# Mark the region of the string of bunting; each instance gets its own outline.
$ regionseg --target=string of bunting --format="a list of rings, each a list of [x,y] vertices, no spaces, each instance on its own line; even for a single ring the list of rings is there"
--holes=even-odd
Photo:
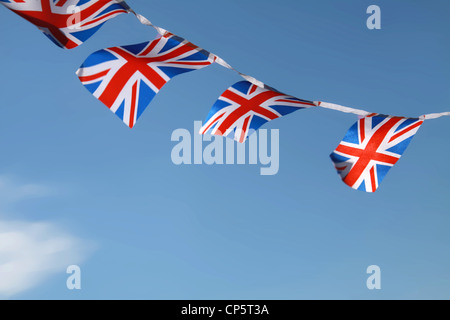
[[[330,156],[343,182],[352,188],[368,192],[375,192],[388,172],[398,161],[425,120],[435,119],[444,116],[450,116],[450,112],[427,114],[414,118],[389,116],[321,101],[309,101],[285,94],[234,68],[219,56],[207,51],[172,33],[151,23],[147,18],[137,13],[124,0],[0,0],[1,4],[36,26],[51,40],[61,48],[72,49],[80,45],[91,37],[107,21],[121,14],[131,13],[144,25],[154,28],[159,35],[155,40],[126,46],[105,48],[90,55],[84,62],[76,73],[82,83],[91,94],[103,103],[131,129],[155,96],[169,80],[180,74],[200,69],[215,63],[236,72],[244,79],[228,88],[213,105],[199,133],[232,137],[240,143],[244,143],[250,134],[267,122],[305,108],[318,107],[356,115],[360,118],[348,131],[342,141]]]

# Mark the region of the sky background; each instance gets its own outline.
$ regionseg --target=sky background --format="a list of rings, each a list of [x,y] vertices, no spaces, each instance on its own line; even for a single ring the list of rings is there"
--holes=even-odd
[[[259,165],[173,165],[171,133],[180,127],[193,131],[193,120],[204,120],[215,100],[225,89],[241,79],[236,74],[217,65],[177,77],[163,88],[131,131],[80,84],[75,72],[89,54],[101,48],[151,41],[157,32],[143,25],[132,15],[122,15],[112,20],[83,45],[68,52],[57,47],[29,23],[2,7],[0,11],[1,86],[0,149],[0,232],[0,264],[15,261],[9,274],[0,268],[0,297],[25,299],[450,299],[450,184],[449,157],[450,117],[426,122],[405,153],[373,195],[355,191],[342,183],[328,157],[357,117],[323,109],[302,110],[267,124],[264,129],[280,129],[280,170],[276,176],[260,176]],[[211,0],[127,0],[130,6],[156,24],[224,58],[235,67],[286,93],[308,100],[320,100],[392,115],[413,116],[450,110],[450,44],[448,40],[450,3],[446,0],[425,1],[407,0],[386,1]],[[82,291],[71,291],[66,288],[66,267],[78,263],[82,270]],[[382,270],[382,289],[371,291],[366,288],[366,267],[375,264]],[[368,30],[366,8],[373,3],[382,7],[382,30]],[[6,289],[2,284],[8,279],[12,281]]]

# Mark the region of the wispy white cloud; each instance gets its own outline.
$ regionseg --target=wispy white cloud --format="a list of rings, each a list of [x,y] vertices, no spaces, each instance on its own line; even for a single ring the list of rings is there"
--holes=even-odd
[[[80,264],[86,257],[88,251],[88,246],[79,239],[64,232],[62,232],[60,226],[47,222],[43,223],[8,221],[0,221],[0,296],[9,297],[32,288],[40,284],[53,273],[64,273],[68,266],[74,264]]]
[[[51,188],[47,186],[39,184],[27,183],[21,183],[15,179],[7,176],[1,175],[0,178],[0,204],[11,203],[30,198],[36,198],[48,196],[52,195],[56,191]]]
[[[59,224],[52,222],[11,221],[3,218],[0,211],[0,298],[8,298],[33,288],[41,284],[53,274],[58,273],[64,273],[69,265],[82,263],[87,256],[92,250],[92,246],[86,242],[67,232]],[[0,176],[0,203],[16,203],[25,199],[51,195],[51,189],[45,186],[36,184],[20,184],[13,179]]]

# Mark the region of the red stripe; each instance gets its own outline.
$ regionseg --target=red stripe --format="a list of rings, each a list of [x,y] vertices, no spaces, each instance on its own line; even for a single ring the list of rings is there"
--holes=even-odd
[[[254,93],[256,91],[257,87],[257,86],[253,84],[250,89],[249,94],[250,95]]]
[[[243,143],[245,140],[246,133],[250,118],[252,117],[250,116],[248,116],[244,121],[244,123],[241,131],[241,135],[239,141],[241,143]]]
[[[120,10],[116,10],[109,13],[93,20],[89,22],[82,25],[83,27],[88,26],[102,20],[114,15],[117,15],[121,13],[126,13],[127,11],[118,9]]]
[[[336,151],[349,155],[357,157],[359,157],[363,154],[364,150],[340,144],[336,149]]]
[[[194,62],[178,61],[175,61],[171,62],[167,62],[170,64],[174,64],[187,65],[191,65],[195,66],[196,65],[200,65],[200,66],[204,65],[206,66],[211,64],[212,63],[208,61],[202,62]]]
[[[148,55],[155,47],[159,42],[159,40],[156,40],[151,42],[149,47],[147,47],[147,49],[143,52],[139,55],[143,56]]]
[[[58,7],[62,7],[66,4],[67,0],[61,0],[57,2],[56,6]]]
[[[359,120],[360,122],[359,128],[360,138],[360,143],[362,144],[364,142],[365,138],[365,118],[363,118]]]
[[[87,76],[80,76],[79,78],[81,82],[87,82],[98,79],[106,75],[107,75],[110,70],[110,69],[107,70],[93,75]]]
[[[308,102],[293,100],[284,99],[275,100],[278,102],[282,102],[298,104],[306,105],[315,106],[315,104]]]
[[[393,165],[397,163],[399,159],[399,158],[392,156],[387,155],[379,153],[375,153],[372,159],[376,161],[382,162]]]
[[[137,88],[138,84],[137,82],[133,85],[132,90],[132,98],[130,114],[129,125],[130,128],[133,128],[136,109],[137,95]]]
[[[410,131],[416,129],[414,128],[420,127],[423,123],[423,121],[419,121],[421,122],[418,122],[412,126],[409,127],[402,130],[393,136],[392,137],[389,141],[390,142],[391,142],[396,139]]]
[[[371,185],[372,189],[371,191],[373,192],[377,189],[375,175],[375,167],[373,166],[370,170]]]
[[[207,132],[220,118],[222,118],[225,113],[224,113],[219,116],[206,127],[208,128],[204,128],[206,129],[201,132],[203,133]],[[225,133],[219,132],[214,133],[218,135],[222,135]]]

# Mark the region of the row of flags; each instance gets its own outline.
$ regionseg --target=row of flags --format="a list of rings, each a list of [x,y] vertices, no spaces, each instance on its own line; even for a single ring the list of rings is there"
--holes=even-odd
[[[1,4],[35,25],[58,46],[67,49],[75,48],[92,36],[105,22],[121,14],[133,12],[143,24],[153,26],[160,34],[156,40],[132,45],[106,48],[91,54],[84,62],[77,72],[80,81],[92,95],[104,104],[124,122],[131,129],[155,96],[169,80],[180,74],[204,68],[214,63],[233,69],[221,58],[161,28],[152,25],[146,18],[137,14],[122,0],[0,0]],[[200,131],[201,134],[209,134],[231,137],[241,143],[245,142],[250,134],[267,122],[305,108],[320,107],[358,114],[360,118],[348,131],[344,138],[331,155],[331,159],[344,183],[352,188],[368,192],[375,192],[388,172],[398,161],[425,120],[450,114],[446,113],[427,115],[417,118],[396,117],[368,112],[323,102],[303,100],[283,93],[239,72],[246,80],[234,84],[223,93],[213,105]]]

